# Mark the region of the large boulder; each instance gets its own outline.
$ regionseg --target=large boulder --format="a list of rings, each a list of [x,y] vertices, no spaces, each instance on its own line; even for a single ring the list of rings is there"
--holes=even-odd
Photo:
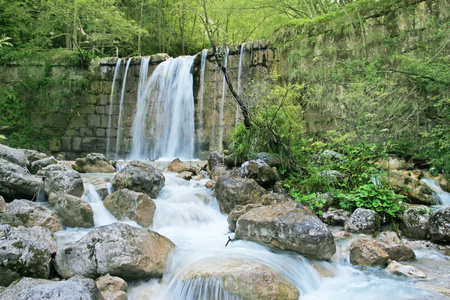
[[[387,157],[381,158],[378,163],[380,165],[386,169],[389,170],[396,170],[407,169],[411,166],[405,161],[405,159],[399,157],[393,156],[389,156]]]
[[[4,292],[0,293],[0,298],[7,300],[34,300],[49,299],[80,300],[80,299],[87,300],[101,300],[105,299],[101,295],[93,279],[85,278],[78,275],[67,280],[61,281],[54,281],[29,278],[24,278],[19,281],[14,282],[11,286],[7,288]]]
[[[261,204],[266,205],[270,205],[278,203],[291,202],[295,201],[289,196],[281,193],[277,193],[273,192],[275,193],[269,193],[262,196],[260,200],[261,200]]]
[[[43,179],[37,176],[31,175],[27,169],[18,165],[5,160],[0,158],[0,195],[4,196],[8,200],[12,200],[20,198],[28,199],[32,199],[37,197],[44,188],[44,183]]]
[[[275,155],[270,153],[264,152],[259,152],[261,153],[257,153],[253,159],[256,160],[261,160],[271,167],[279,168],[281,165],[281,160]]]
[[[445,243],[450,242],[450,204],[439,209],[432,214],[429,221],[429,234],[432,240],[436,242]]]
[[[28,163],[27,167],[30,168],[32,163],[38,160],[39,160],[50,157],[46,154],[35,150],[23,149],[18,149],[25,155],[26,159],[27,157]]]
[[[25,168],[27,167],[28,161],[25,155],[22,151],[18,149],[12,148],[8,146],[0,144],[0,158]]]
[[[94,226],[93,211],[91,205],[86,201],[78,197],[72,195],[60,193],[52,193],[49,197],[48,201],[52,204],[54,209],[59,217],[70,227],[82,227],[89,228]]]
[[[19,278],[25,276],[39,278],[48,278],[50,273],[52,256],[57,250],[56,236],[49,230],[38,226],[31,228],[27,228],[17,229],[9,225],[0,225],[0,285],[7,286]]]
[[[395,191],[406,195],[408,201],[412,203],[430,205],[435,204],[437,200],[431,189],[423,182],[420,180],[410,176],[408,171],[404,171],[406,172],[391,170],[385,178]]]
[[[176,158],[168,165],[167,170],[169,172],[181,173],[186,172],[190,172],[194,175],[197,175],[200,171],[201,170],[197,167],[190,164],[191,165],[188,165],[180,160],[179,158]]]
[[[49,157],[38,160],[32,162],[29,169],[32,174],[36,174],[37,172],[43,168],[47,167],[47,166],[56,164],[59,162],[52,156],[50,157]]]
[[[266,163],[262,160],[258,160],[254,161],[249,161],[242,163],[241,168],[242,176],[246,178],[250,178],[254,179],[257,183],[263,187],[268,188],[272,186],[281,179],[279,174],[276,168],[272,168]]]
[[[207,286],[211,290],[230,295],[230,299],[243,299],[252,300],[267,299],[280,300],[299,299],[300,294],[297,288],[292,282],[264,265],[254,262],[226,259],[201,259],[190,266],[181,274],[183,284],[198,290],[191,291],[195,294],[200,294],[203,288]],[[192,285],[193,281],[197,284]]]
[[[110,191],[108,187],[108,183],[111,187],[111,183],[105,180],[105,178],[85,178],[83,180],[85,184],[85,189],[89,191],[89,185],[92,185],[95,190],[100,196],[101,199],[103,200],[107,197],[110,192]]]
[[[28,200],[21,200],[17,199],[8,204],[8,205],[3,216],[4,222],[11,225],[16,227],[21,226],[28,227],[41,226],[50,230],[54,232],[64,229],[57,215],[52,211],[46,207],[38,203],[33,202]]]
[[[428,237],[429,225],[429,221],[431,214],[428,206],[421,205],[413,205],[403,212],[400,224],[400,229],[403,235],[410,238],[417,239],[425,239]]]
[[[153,198],[156,198],[163,187],[165,183],[165,178],[163,174],[155,168],[148,163],[143,161],[137,161],[135,160],[126,165],[120,172],[115,175],[112,181],[113,188],[117,191],[123,188],[126,188],[137,192],[141,192],[146,194]]]
[[[259,185],[257,183],[255,180],[247,178],[240,178],[222,177],[217,180],[215,187],[215,195],[219,203],[222,212],[229,213],[237,205],[244,205],[252,203],[259,203],[261,196],[267,193],[267,191]]]
[[[84,158],[80,158],[76,159],[76,169],[83,173],[115,173],[116,169],[109,163],[104,155],[100,153],[90,153]]]
[[[361,208],[357,208],[352,214],[345,222],[344,226],[346,231],[352,232],[363,233],[369,233],[367,234],[373,233],[380,228],[381,218],[378,213],[372,210],[368,209]]]
[[[344,225],[344,224],[350,217],[350,213],[347,211],[343,209],[338,209],[331,207],[320,216],[321,220],[327,224],[332,225]]]
[[[373,240],[369,239],[356,239],[351,242],[349,248],[350,256],[350,260],[352,264],[356,264],[366,266],[383,266],[387,265],[389,258],[389,254]]]
[[[413,278],[420,279],[427,278],[428,276],[425,272],[419,269],[414,266],[403,264],[400,263],[395,261],[391,261],[387,267],[386,269],[391,273],[395,275],[401,275]]]
[[[151,226],[156,206],[152,199],[147,194],[132,191],[127,189],[122,189],[107,196],[103,203],[106,209],[115,217],[119,220],[130,219],[142,226],[146,227]]]
[[[314,259],[321,260],[327,260],[336,252],[336,248],[333,236],[324,223],[317,218],[310,210],[295,202],[286,202],[252,209],[240,217],[237,222],[236,233],[236,238],[258,242],[284,250],[293,251]]]
[[[235,164],[234,160],[228,156],[221,153],[217,151],[213,151],[210,155],[207,166],[208,173],[211,179],[216,180],[220,177],[228,176],[232,173],[229,169],[229,168],[234,166]]]
[[[264,206],[261,204],[257,203],[253,203],[251,204],[243,205],[239,205],[235,206],[231,212],[229,213],[227,221],[229,230],[233,232],[236,230],[236,223],[240,216],[241,216],[249,211],[254,208]]]
[[[126,280],[133,280],[150,277],[161,277],[166,268],[167,260],[170,250],[175,246],[169,239],[147,228],[138,228],[122,223],[115,223],[110,225],[96,228],[92,230],[85,236],[76,242],[70,243],[59,249],[55,258],[55,267],[57,272],[64,278],[69,278],[76,275],[81,275],[90,278],[96,278],[102,275],[108,274],[120,277]]]
[[[127,293],[128,285],[126,281],[119,277],[106,275],[96,279],[96,284],[104,299],[111,300],[128,300]]]
[[[39,171],[38,174],[46,177],[45,184],[45,191],[47,195],[60,192],[72,195],[77,197],[81,197],[84,192],[84,188],[83,181],[79,173],[63,164],[58,164],[54,165],[51,165],[44,168]]]
[[[402,243],[397,243],[389,240],[383,239],[378,239],[377,241],[376,239],[376,244],[382,248],[389,256],[389,259],[397,261],[411,260],[416,258],[415,254],[413,250]]]

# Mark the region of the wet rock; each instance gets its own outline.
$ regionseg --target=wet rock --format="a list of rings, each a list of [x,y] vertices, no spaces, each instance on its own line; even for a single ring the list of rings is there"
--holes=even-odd
[[[410,165],[402,158],[401,158],[394,156],[389,156],[381,159],[379,159],[381,160],[377,163],[386,169],[390,170],[394,170],[409,169]]]
[[[300,294],[295,285],[284,277],[267,267],[261,264],[253,262],[235,260],[213,259],[203,259],[188,267],[182,276],[185,285],[189,285],[195,289],[199,289],[191,291],[194,294],[200,294],[203,287],[208,286],[211,290],[220,291],[240,299],[256,300],[263,299],[284,300],[295,299],[299,299]],[[190,285],[191,282],[202,282],[202,284]]]
[[[55,259],[55,267],[57,272],[64,278],[69,278],[76,275],[81,275],[90,278],[96,278],[102,275],[108,274],[120,277],[126,280],[133,280],[151,277],[160,277],[165,272],[169,251],[176,246],[169,239],[147,228],[138,228],[122,223],[115,223],[113,224],[92,229],[88,234],[76,242],[68,244],[58,250]]]
[[[18,149],[23,152],[28,161],[28,163],[27,167],[30,168],[32,163],[38,160],[39,160],[50,157],[46,154],[35,150],[23,149]]]
[[[432,214],[429,221],[429,234],[432,241],[443,243],[447,243],[450,242],[450,204],[439,209]]]
[[[26,158],[25,154],[21,151],[17,149],[4,145],[0,144],[0,159],[3,159],[19,166],[25,168],[27,167],[28,161]]]
[[[280,176],[276,168],[272,168],[262,160],[258,160],[254,161],[248,161],[242,164],[241,167],[242,176],[246,178],[250,178],[254,179],[257,183],[263,187],[268,188],[274,185],[278,181],[280,180]]]
[[[350,217],[350,218],[346,220],[344,226],[346,231],[353,232],[366,233],[368,234],[373,233],[379,229],[381,220],[379,214],[374,211],[367,209],[361,208],[357,208]]]
[[[64,229],[57,215],[52,211],[46,207],[38,203],[32,202],[28,200],[19,200],[17,199],[8,204],[8,205],[3,216],[4,222],[11,225],[15,227],[22,226],[30,228],[36,226],[41,226],[50,230],[54,232]]]
[[[206,182],[205,187],[210,189],[214,189],[215,187],[216,182],[213,180],[208,180],[210,181]]]
[[[429,225],[429,220],[431,215],[428,207],[423,205],[411,206],[403,212],[402,218],[400,224],[400,229],[403,235],[410,238],[417,239],[426,239],[428,235]]]
[[[321,277],[328,278],[334,278],[338,272],[338,271],[335,266],[327,262],[321,261],[310,261],[311,264],[316,270],[320,275]]]
[[[408,171],[404,172],[394,170],[389,172],[385,178],[395,191],[406,195],[408,201],[412,203],[419,204],[423,204],[430,205],[435,204],[436,198],[433,194],[431,189],[427,185],[421,181],[410,176]]]
[[[152,199],[147,194],[132,191],[127,189],[122,189],[118,191],[108,195],[103,203],[106,209],[115,217],[119,220],[129,219],[135,221],[140,225],[146,227],[150,226],[152,224],[154,212],[155,212],[156,206]]]
[[[262,196],[260,202],[264,205],[270,205],[278,203],[291,202],[295,201],[291,198],[291,197],[284,194],[276,193],[269,193]]]
[[[79,173],[63,164],[58,164],[54,165],[51,165],[44,168],[39,171],[38,174],[46,177],[45,184],[45,191],[47,195],[60,192],[78,197],[82,196],[84,192],[83,182]]]
[[[391,261],[387,267],[387,270],[391,273],[395,275],[402,275],[418,279],[426,278],[427,274],[424,272],[413,266],[399,263],[395,261]]]
[[[39,170],[50,165],[57,164],[57,160],[52,156],[51,157],[45,158],[32,162],[30,167],[30,171],[32,174],[36,174]]]
[[[310,210],[295,202],[288,202],[255,208],[244,214],[237,220],[236,238],[258,242],[284,250],[294,251],[298,253],[317,260],[327,260],[336,252],[336,248],[333,236],[324,223],[317,218]]]
[[[116,174],[112,180],[112,186],[116,191],[125,188],[138,192],[141,192],[146,194],[153,198],[156,198],[163,187],[165,183],[165,178],[163,174],[147,162],[135,160],[126,165],[120,172]]]
[[[197,175],[199,173],[199,169],[197,167],[183,163],[180,159],[176,158],[168,165],[167,170],[169,172],[181,173],[184,172],[191,172],[194,174],[192,175]]]
[[[7,205],[7,204],[3,197],[1,195],[0,197],[0,213],[4,213],[6,209]]]
[[[107,275],[100,277],[96,280],[97,289],[98,288],[102,295],[105,300],[128,300],[127,293],[128,285],[126,281],[119,277]]]
[[[241,216],[249,211],[254,208],[264,206],[261,204],[257,203],[255,204],[239,205],[235,206],[231,212],[229,213],[227,221],[228,221],[228,227],[230,231],[234,232],[236,229],[236,223],[240,216]]]
[[[194,175],[194,173],[189,171],[184,171],[180,173],[176,176],[178,177],[188,181],[192,179]]]
[[[47,284],[51,282],[50,280],[32,278],[28,277],[24,277],[14,282],[2,291],[0,288],[0,299],[11,300],[25,300],[25,297],[29,290],[34,287],[41,284]]]
[[[215,187],[215,195],[219,203],[222,212],[229,213],[237,205],[244,205],[252,203],[260,203],[261,199],[260,200],[261,196],[267,193],[267,191],[259,185],[253,179],[245,178],[240,178],[222,177],[217,180]]]
[[[321,220],[327,224],[332,225],[344,225],[344,223],[348,220],[350,216],[350,212],[347,211],[343,209],[330,208],[326,211],[320,216]]]
[[[256,155],[253,159],[256,160],[261,160],[271,167],[279,168],[281,165],[281,161],[276,155],[269,153],[263,152],[261,152],[257,154]]]
[[[391,241],[383,239],[379,240],[376,240],[377,245],[381,247],[389,256],[389,259],[398,261],[411,260],[416,258],[414,251],[402,243],[396,243],[392,241]]]
[[[9,225],[0,225],[0,285],[7,286],[19,278],[25,276],[39,278],[48,278],[50,273],[51,263],[51,256],[57,251],[56,237],[50,230],[37,226],[30,228],[17,229]]]
[[[44,184],[43,179],[37,176],[31,175],[27,169],[16,164],[12,163],[0,158],[0,195],[4,196],[8,201],[20,198],[31,199],[35,198],[43,188]]]
[[[76,159],[76,166],[77,170],[83,173],[115,173],[116,169],[112,166],[103,154],[99,153],[90,153],[84,158],[80,158]]]
[[[383,266],[387,264],[389,257],[388,253],[385,252],[374,240],[366,239],[356,239],[351,242],[349,248],[351,264],[355,264],[367,266]]]
[[[108,186],[107,183],[104,178],[94,178],[90,179],[85,179],[83,180],[85,184],[92,184],[95,190],[100,196],[101,199],[103,200],[108,196],[109,192]],[[86,188],[89,189],[89,187]]]
[[[78,197],[72,195],[60,193],[54,193],[50,195],[48,201],[55,207],[53,207],[57,214],[63,221],[66,224],[70,227],[82,227],[89,228],[94,226],[93,211],[91,205],[86,201]]]
[[[220,177],[229,176],[230,176],[231,171],[227,169],[234,166],[235,164],[233,159],[232,159],[228,156],[221,153],[217,151],[215,151],[210,154],[208,161],[207,171],[211,179],[216,180]]]

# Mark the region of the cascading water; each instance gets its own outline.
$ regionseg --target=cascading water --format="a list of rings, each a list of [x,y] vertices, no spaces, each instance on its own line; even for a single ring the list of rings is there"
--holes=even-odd
[[[112,82],[112,86],[110,98],[109,114],[108,123],[107,141],[106,152],[106,157],[110,158],[110,151],[111,151],[110,147],[111,139],[112,119],[113,104],[114,100],[115,90],[115,85],[117,77],[122,61],[121,59],[118,59],[116,63],[113,80]]]
[[[433,179],[429,178],[423,178],[421,181],[428,185],[433,191],[435,193],[436,197],[439,202],[440,205],[450,205],[450,193],[445,192],[440,186],[439,182]]]
[[[238,79],[238,88],[237,92],[240,97],[241,95],[241,79],[242,75],[243,63],[245,55],[245,44],[244,42],[241,46],[239,62]],[[237,103],[236,107],[236,109],[235,126],[237,127],[239,120],[239,105]]]
[[[219,150],[222,150],[223,145],[224,131],[224,126],[225,128],[224,121],[224,107],[226,88],[226,80],[224,75],[223,77],[222,94],[220,107],[219,126]],[[229,48],[227,47],[225,54],[225,56],[224,67],[227,68],[229,55]]]
[[[199,107],[197,119],[198,121],[198,132],[197,139],[199,142],[199,144],[202,140],[203,134],[203,103],[205,74],[206,62],[208,51],[208,49],[204,49],[201,53],[201,59],[200,80],[199,101]],[[200,144],[198,148],[199,150],[200,148]]]
[[[117,132],[116,147],[115,156],[115,160],[119,159],[118,158],[119,148],[121,137],[121,133],[123,108],[126,90],[126,85],[128,72],[130,64],[132,60],[130,57],[127,62],[126,66],[123,80],[122,85],[120,102],[119,109],[118,121]]]
[[[193,78],[191,68],[195,57],[185,57],[171,58],[164,62],[159,64],[148,80],[144,90],[137,101],[137,106],[132,131],[132,147],[130,159],[142,159],[175,158],[192,159],[194,154],[194,139],[195,135],[194,120]]]

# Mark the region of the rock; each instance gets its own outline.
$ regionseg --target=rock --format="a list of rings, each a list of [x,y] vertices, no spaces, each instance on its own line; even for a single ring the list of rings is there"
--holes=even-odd
[[[4,218],[4,222],[11,225],[15,227],[22,226],[30,228],[36,226],[41,226],[55,232],[59,231],[63,229],[63,227],[57,215],[46,207],[40,204],[26,200],[19,200],[17,199],[8,204],[8,205],[3,216]]]
[[[46,154],[35,150],[23,149],[18,149],[24,154],[28,161],[28,163],[27,167],[31,167],[31,164],[36,161],[39,160],[50,157]]]
[[[169,164],[167,168],[167,171],[170,172],[180,173],[187,170],[188,169],[186,165],[178,158],[176,158],[170,163]]]
[[[242,164],[241,167],[242,176],[246,178],[250,178],[254,179],[257,183],[263,187],[268,188],[274,185],[277,181],[281,180],[277,170],[271,167],[262,160],[257,160],[255,161],[248,161]]]
[[[284,194],[286,195],[289,194],[289,188],[285,186],[286,182],[282,181],[278,181],[274,184],[273,188],[273,192],[275,193]]]
[[[413,266],[409,265],[402,264],[395,261],[391,261],[387,267],[387,269],[391,274],[398,275],[402,275],[418,279],[424,278],[428,277],[426,273]]]
[[[439,209],[432,214],[429,220],[429,234],[432,241],[443,243],[447,243],[450,242],[450,204]]]
[[[352,236],[352,234],[345,231],[338,231],[333,233],[333,237],[336,239],[343,239],[348,238]]]
[[[386,169],[391,170],[409,169],[409,164],[402,158],[397,157],[393,156],[388,156],[390,157],[385,157],[380,159],[379,164],[380,165]]]
[[[239,205],[235,206],[231,212],[229,213],[227,221],[228,221],[228,227],[230,231],[234,232],[236,229],[236,223],[240,216],[241,216],[249,211],[254,208],[264,206],[261,204],[257,203],[255,204]]]
[[[320,275],[321,277],[328,278],[334,278],[338,272],[337,268],[333,265],[327,262],[321,261],[310,261],[311,264],[316,270]]]
[[[409,172],[403,172],[394,170],[389,172],[385,178],[395,191],[401,194],[405,194],[409,202],[417,204],[422,204],[431,205],[436,203],[436,198],[433,194],[431,189],[423,182],[410,176],[409,177]]]
[[[82,227],[89,228],[94,226],[93,211],[91,205],[86,201],[78,197],[72,195],[60,193],[52,193],[48,200],[54,207],[54,209],[59,217],[70,227]]]
[[[291,197],[284,194],[276,193],[269,193],[264,195],[263,195],[260,200],[261,204],[266,205],[270,205],[278,203],[291,202],[295,201],[291,198]]]
[[[48,278],[50,273],[52,256],[57,250],[56,236],[51,231],[42,227],[36,226],[32,228],[27,228],[17,229],[9,225],[0,225],[0,285],[7,286],[19,278],[25,276],[39,278]]]
[[[254,160],[261,160],[271,167],[279,168],[281,165],[281,161],[276,155],[269,153],[263,152],[261,152],[257,154],[256,155],[253,159]]]
[[[382,248],[389,256],[389,259],[398,261],[411,260],[416,258],[414,251],[402,243],[394,243],[396,242],[380,239],[382,240],[376,240],[376,244]]]
[[[300,295],[298,290],[292,282],[264,265],[255,262],[241,261],[237,260],[213,259],[210,258],[197,261],[185,270],[181,277],[184,286],[189,286],[194,289],[193,294],[201,294],[203,288],[206,287],[210,290],[217,291],[221,293],[229,294],[231,298],[252,300],[267,299],[280,300],[299,299]],[[194,282],[201,283],[193,285]]]
[[[323,178],[332,183],[338,183],[343,181],[344,179],[344,175],[341,173],[335,170],[324,170],[316,174],[318,175],[318,176]]]
[[[126,189],[122,189],[107,196],[103,203],[106,209],[115,217],[119,220],[130,219],[142,226],[147,227],[151,225],[153,220],[153,216],[156,208],[155,204],[149,196],[143,193],[136,192]]]
[[[237,222],[236,234],[236,238],[258,242],[284,250],[293,251],[314,259],[321,260],[327,260],[336,252],[336,248],[333,237],[331,233],[323,222],[318,219],[312,212],[296,202],[286,202],[252,209],[240,217]]]
[[[209,175],[211,179],[216,180],[220,177],[229,176],[230,174],[230,170],[229,172],[228,167],[233,167],[234,165],[234,160],[233,160],[227,156],[222,154],[217,151],[215,151],[210,154],[210,156],[208,160],[208,165],[207,170]]]
[[[240,178],[222,177],[217,180],[215,187],[215,195],[219,203],[220,208],[223,213],[230,213],[233,208],[237,205],[244,205],[252,203],[259,203],[261,196],[267,193],[267,191],[259,185],[253,179],[245,178]]]
[[[55,259],[55,267],[57,272],[64,278],[69,278],[76,275],[81,275],[90,278],[96,278],[102,275],[108,274],[120,277],[126,280],[133,280],[150,277],[161,277],[166,268],[169,251],[176,246],[167,238],[147,228],[138,228],[122,223],[115,223],[110,225],[95,228],[77,242],[70,243],[58,250]]]
[[[32,174],[36,174],[39,170],[50,165],[57,164],[57,160],[52,156],[50,157],[45,158],[32,162],[30,167],[30,171]]]
[[[410,238],[417,239],[426,239],[428,235],[429,227],[429,220],[431,215],[428,207],[423,205],[415,205],[411,206],[406,210],[403,213],[400,224],[400,229],[403,235]]]
[[[9,201],[20,198],[31,199],[36,198],[40,193],[40,191],[43,191],[44,185],[42,178],[35,176],[30,174],[27,169],[16,164],[12,163],[0,158],[0,194],[4,197]]]
[[[345,221],[344,227],[346,231],[353,232],[366,233],[368,234],[373,233],[379,229],[381,220],[379,214],[374,211],[367,209],[361,208],[357,208],[350,217],[350,218]]]
[[[194,173],[189,171],[184,171],[180,173],[176,176],[178,177],[188,181],[192,179],[194,175]]]
[[[115,175],[112,181],[113,187],[116,191],[120,189],[125,188],[138,192],[144,193],[148,195],[152,198],[156,198],[163,187],[165,183],[165,178],[163,174],[148,163],[143,161],[137,161],[135,160],[126,165],[120,172]]]
[[[78,197],[82,196],[84,192],[83,182],[79,173],[63,164],[58,164],[54,165],[51,165],[44,168],[39,171],[38,174],[46,177],[45,184],[45,191],[47,195],[60,192]]]
[[[24,277],[14,282],[2,291],[0,289],[0,299],[5,300],[25,300],[25,297],[29,290],[34,287],[41,284],[47,284],[51,282],[50,280],[32,278],[28,277]]]
[[[95,190],[100,196],[100,197],[103,201],[109,194],[109,191],[107,183],[104,178],[94,178],[90,179],[85,179],[83,180],[86,186],[86,189],[89,189],[89,184],[91,184]]]
[[[90,153],[84,158],[80,158],[76,159],[77,170],[83,173],[115,173],[116,169],[109,163],[104,155],[100,153]]]
[[[348,220],[350,216],[349,212],[343,209],[330,208],[326,211],[320,216],[321,220],[327,224],[332,225],[344,225],[344,223]]]
[[[3,197],[1,195],[0,197],[0,213],[4,213],[6,209],[7,205],[7,204]]]
[[[205,187],[210,189],[214,189],[215,187],[216,182],[213,180],[208,180],[210,181],[206,182]]]
[[[351,263],[360,265],[369,266],[383,266],[387,264],[389,257],[388,253],[385,252],[374,240],[364,239],[356,239],[351,242],[349,247]]]
[[[127,300],[128,298],[126,293],[128,288],[128,285],[126,281],[119,277],[107,275],[96,279],[96,283],[97,287],[105,300]]]
[[[322,164],[326,162],[327,161],[339,161],[346,160],[346,158],[344,155],[332,150],[323,150],[322,152],[312,155],[311,155],[310,159],[314,162],[320,164]]]
[[[9,147],[5,145],[0,144],[0,159],[3,159],[26,169],[28,162],[24,153],[21,151],[17,149]]]

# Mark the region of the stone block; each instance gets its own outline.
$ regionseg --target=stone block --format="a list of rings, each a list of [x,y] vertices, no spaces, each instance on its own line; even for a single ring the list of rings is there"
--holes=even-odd
[[[92,137],[93,135],[93,130],[89,128],[80,128],[80,136],[85,137]]]
[[[70,137],[63,137],[61,140],[61,150],[64,151],[71,151],[72,149],[72,138]]]
[[[97,128],[101,126],[101,117],[102,116],[93,114],[94,115],[88,115],[87,118],[87,125],[93,127]]]
[[[96,131],[96,137],[105,137],[106,135],[106,130],[103,128],[97,128]]]
[[[81,147],[83,150],[88,149],[93,149],[94,142],[93,144],[94,139],[91,137],[83,137],[81,141]]]
[[[59,139],[51,139],[49,142],[49,151],[54,152],[52,151],[58,152],[56,151],[61,151],[61,140]]]
[[[101,114],[99,115],[105,114],[106,108],[105,106],[97,105],[95,108],[95,113],[97,114]]]

